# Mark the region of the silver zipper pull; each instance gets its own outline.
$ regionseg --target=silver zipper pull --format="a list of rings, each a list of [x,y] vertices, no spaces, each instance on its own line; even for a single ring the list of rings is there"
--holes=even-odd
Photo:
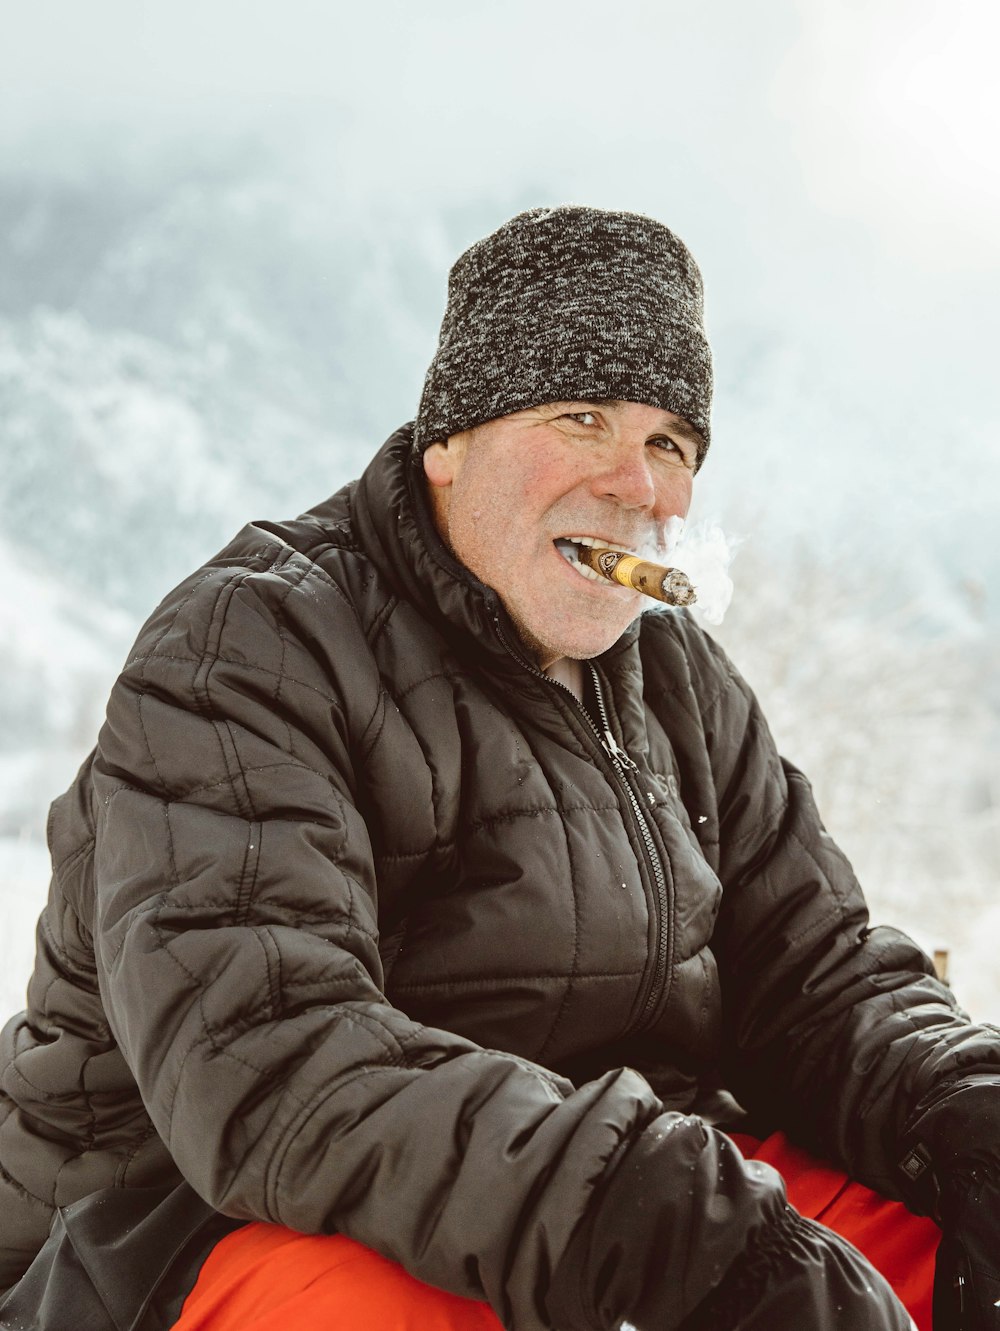
[[[623,749],[619,747],[609,729],[604,729],[603,743],[606,750],[613,759],[622,767],[629,770],[637,770],[637,765]]]

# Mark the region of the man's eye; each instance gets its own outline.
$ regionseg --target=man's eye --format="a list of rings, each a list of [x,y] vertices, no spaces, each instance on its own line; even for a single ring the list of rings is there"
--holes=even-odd
[[[648,440],[651,444],[668,454],[672,454],[682,461],[686,460],[686,455],[680,445],[674,440],[666,436],[659,436]]]
[[[583,425],[592,425],[596,423],[596,418],[595,413],[588,411],[583,412],[567,413],[567,417]]]

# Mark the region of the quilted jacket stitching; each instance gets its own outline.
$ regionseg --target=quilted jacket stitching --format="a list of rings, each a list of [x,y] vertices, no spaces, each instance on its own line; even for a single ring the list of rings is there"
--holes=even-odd
[[[200,666],[209,661],[235,666],[242,670],[272,677],[276,676],[278,672],[270,668],[228,656],[223,653],[207,654],[200,656],[187,656],[174,653],[144,653],[134,658],[130,664],[164,660]],[[340,700],[306,681],[302,680],[286,671],[281,682],[291,684],[315,694],[331,707],[340,707]]]
[[[258,775],[262,773],[288,768],[294,770],[307,770],[327,781],[329,777],[317,768],[293,756],[293,760],[246,765],[242,769],[244,776]],[[178,789],[170,802],[181,803],[190,802],[194,796],[204,794],[211,791],[226,787],[230,784],[227,776],[194,787]]]
[[[87,838],[65,854],[62,859],[53,862],[53,876],[62,877],[74,863],[86,856],[89,851],[94,847],[96,838],[94,834],[90,834]]]
[[[0,1162],[0,1180],[16,1194],[38,1203],[48,1211],[52,1209],[54,1202],[54,1185],[52,1194],[48,1197],[41,1196],[30,1189],[22,1182],[11,1175]]]
[[[517,987],[526,981],[564,983],[568,977],[566,971],[552,972],[541,972],[528,971],[515,975],[497,975],[483,974],[473,977],[447,976],[435,981],[402,982],[396,988],[398,993],[417,993],[441,990],[471,991],[480,988]],[[621,970],[602,970],[572,971],[572,978],[579,981],[629,978],[643,973],[643,966]]]
[[[453,848],[457,842],[453,839],[446,840],[435,840],[429,846],[414,851],[386,853],[374,850],[373,853],[376,864],[392,865],[393,864],[426,859],[436,854],[444,853]]]
[[[400,603],[396,596],[390,596],[383,608],[376,614],[371,623],[365,631],[365,635],[370,649],[374,649],[375,645],[382,634]]]
[[[450,668],[446,669],[434,669],[407,684],[404,688],[390,692],[391,699],[398,705],[407,700],[412,693],[430,683],[440,680],[451,682],[470,679],[469,671],[459,668]]]
[[[124,1155],[115,1175],[116,1186],[127,1186],[129,1171],[149,1142],[157,1136],[156,1130],[153,1124],[149,1122],[140,1133],[131,1147]]]
[[[193,581],[185,596],[181,600],[174,612],[164,623],[159,634],[153,641],[150,654],[155,653],[156,648],[169,632],[178,615],[191,601],[200,587],[205,583],[211,580],[216,575],[214,570],[209,569],[199,577]],[[133,664],[130,659],[129,664]]]
[[[386,720],[386,702],[387,692],[381,682],[379,682],[375,706],[369,719],[363,729],[360,744],[360,759],[362,764],[367,763],[370,759],[382,735]],[[369,737],[368,733],[377,719],[378,723],[373,734]]]
[[[609,812],[620,813],[619,805],[615,802],[600,804],[578,802],[558,807],[546,806],[515,806],[505,809],[496,815],[463,821],[462,828],[465,833],[473,833],[489,829],[524,818],[537,818],[559,816],[565,813],[589,812],[596,813]]]

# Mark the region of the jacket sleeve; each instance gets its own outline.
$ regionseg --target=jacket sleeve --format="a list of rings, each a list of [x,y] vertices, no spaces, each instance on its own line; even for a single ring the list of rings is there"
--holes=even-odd
[[[377,942],[377,889],[367,826],[357,807],[354,768],[377,703],[378,680],[360,623],[330,578],[280,561],[266,568],[211,569],[150,621],[113,693],[95,764],[98,809],[95,942],[102,1001],[153,1122],[183,1174],[206,1200],[229,1215],[279,1222],[303,1232],[344,1232],[396,1260],[425,1281],[489,1302],[510,1328],[585,1327],[606,1331],[628,1317],[654,1271],[662,1303],[658,1331],[677,1325],[721,1278],[753,1234],[785,1212],[782,1184],[768,1166],[744,1163],[727,1139],[684,1116],[666,1113],[641,1076],[620,1070],[578,1089],[528,1062],[416,1024],[386,1001]],[[593,1297],[574,1291],[572,1316],[552,1277],[584,1215],[599,1222],[587,1258]],[[647,1189],[604,1187],[629,1158],[652,1161]],[[618,1270],[614,1297],[600,1302],[601,1271]],[[695,1237],[704,1262],[689,1260]]]
[[[756,698],[717,645],[707,639],[713,685],[702,717],[717,797],[723,900],[712,945],[720,964],[730,1082],[739,1099],[765,1124],[783,1128],[875,1189],[919,1207],[902,1168],[905,1132],[922,1099],[962,1076],[995,1073],[1000,1065],[1000,1030],[972,1023],[934,973],[930,959],[906,936],[892,927],[870,927],[866,903],[850,864],[823,827],[807,780],[793,765],[780,758]]]

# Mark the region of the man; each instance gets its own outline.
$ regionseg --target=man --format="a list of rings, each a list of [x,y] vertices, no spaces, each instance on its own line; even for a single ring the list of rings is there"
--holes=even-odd
[[[779,760],[754,698],[716,645],[683,613],[644,614],[640,594],[584,577],[576,551],[588,541],[650,551],[686,508],[710,435],[711,371],[697,267],[673,233],[644,216],[571,207],[525,212],[473,247],[453,267],[442,333],[415,424],[394,434],[358,481],[294,523],[253,525],[158,607],[115,687],[97,748],[51,818],[55,874],[26,1012],[5,1028],[0,1174],[5,1285],[22,1278],[1,1315],[46,1327],[92,1306],[93,1325],[195,1328],[324,1326],[574,1328],[908,1328],[911,1319],[881,1273],[842,1238],[788,1204],[776,1161],[807,1213],[835,1219],[877,1258],[929,1331],[929,1268],[939,1236],[928,1212],[944,1227],[935,1326],[996,1327],[1000,1033],[968,1022],[917,947],[897,931],[871,928],[851,869],[822,829],[803,776]]]

